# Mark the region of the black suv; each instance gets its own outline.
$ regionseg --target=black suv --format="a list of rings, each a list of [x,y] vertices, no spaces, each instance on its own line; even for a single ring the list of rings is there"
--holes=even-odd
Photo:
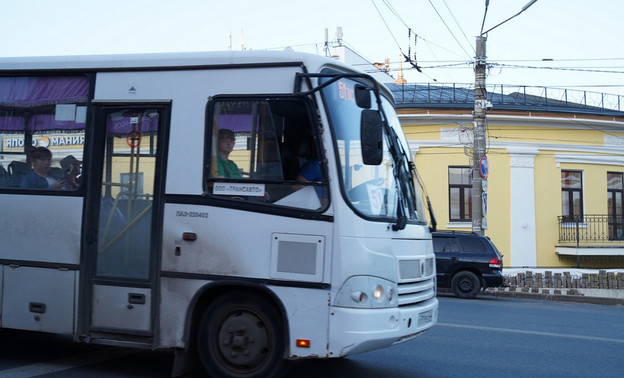
[[[440,231],[432,233],[434,251],[436,258],[437,280],[437,286],[443,288],[451,288],[457,297],[464,298],[475,298],[481,289],[503,285],[502,268],[503,270],[502,256],[489,238],[473,233],[450,231]]]

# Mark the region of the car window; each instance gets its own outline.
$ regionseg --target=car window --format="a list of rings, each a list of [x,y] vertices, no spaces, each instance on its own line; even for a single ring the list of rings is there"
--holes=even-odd
[[[479,237],[467,236],[459,238],[461,246],[463,251],[467,253],[486,253],[486,248],[482,240]]]
[[[459,252],[458,246],[454,238],[450,237],[433,237],[433,247],[435,253],[444,253]]]

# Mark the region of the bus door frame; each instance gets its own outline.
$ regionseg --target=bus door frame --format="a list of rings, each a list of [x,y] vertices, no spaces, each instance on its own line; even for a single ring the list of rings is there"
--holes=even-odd
[[[150,348],[157,344],[160,254],[162,241],[162,230],[169,132],[171,113],[171,100],[166,100],[153,101],[93,101],[92,135],[89,139],[86,151],[90,154],[87,167],[83,167],[83,171],[87,169],[86,196],[83,217],[83,229],[77,325],[75,340],[80,341],[107,344],[127,345],[129,341]],[[99,229],[106,145],[107,141],[107,115],[113,112],[129,109],[136,110],[157,110],[159,114],[154,173],[154,183],[151,216],[151,239],[149,251],[149,273],[146,279],[103,276],[97,275]],[[149,326],[145,328],[131,322],[128,327],[118,327],[111,316],[123,316],[124,312],[143,305],[148,305]],[[110,313],[106,315],[96,313],[95,308],[99,300],[107,301],[112,304]],[[110,317],[111,326],[93,326],[94,316],[101,319]],[[100,289],[99,299],[94,292],[96,287]]]

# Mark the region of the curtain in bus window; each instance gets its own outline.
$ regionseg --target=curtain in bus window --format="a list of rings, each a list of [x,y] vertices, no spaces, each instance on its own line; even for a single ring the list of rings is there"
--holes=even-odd
[[[0,107],[2,111],[0,119],[0,131],[10,131],[80,130],[84,129],[84,120],[76,104],[85,104],[88,99],[88,80],[83,77],[0,77]]]
[[[37,147],[48,149],[52,154],[52,166],[49,172],[50,176],[57,180],[63,179],[63,170],[70,166],[62,167],[61,162],[76,162],[77,170],[82,168],[78,166],[82,160],[87,107],[89,91],[89,81],[84,76],[65,76],[21,77],[0,77],[0,139],[2,143],[0,150],[0,164],[4,167],[20,167],[25,166],[27,170],[8,170],[7,186],[12,187],[19,187],[23,175],[28,173],[32,164],[30,153],[32,148]],[[74,171],[72,175],[72,185],[63,185],[62,189],[76,189],[80,182],[73,179],[81,174]]]

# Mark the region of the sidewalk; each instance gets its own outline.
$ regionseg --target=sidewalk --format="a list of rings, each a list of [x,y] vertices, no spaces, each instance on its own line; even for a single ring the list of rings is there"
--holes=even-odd
[[[505,297],[539,300],[595,304],[606,305],[615,305],[624,306],[624,290],[620,289],[563,288],[559,289],[551,288],[517,288],[514,290],[509,287],[500,287],[496,288],[489,288],[479,294],[484,296]]]

